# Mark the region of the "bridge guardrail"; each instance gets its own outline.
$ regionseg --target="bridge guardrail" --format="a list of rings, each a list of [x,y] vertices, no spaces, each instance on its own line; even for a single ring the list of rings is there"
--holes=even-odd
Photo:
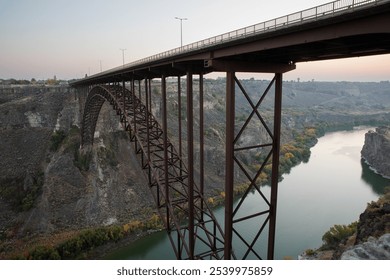
[[[300,24],[306,22],[313,21],[330,17],[343,13],[352,12],[358,9],[362,9],[382,3],[389,2],[390,0],[339,0],[328,3],[304,10],[256,24],[232,31],[189,44],[138,60],[110,70],[97,74],[108,73],[125,68],[135,66],[160,60],[165,58],[187,53],[193,51],[204,49],[213,45],[227,43],[227,42],[259,35]]]

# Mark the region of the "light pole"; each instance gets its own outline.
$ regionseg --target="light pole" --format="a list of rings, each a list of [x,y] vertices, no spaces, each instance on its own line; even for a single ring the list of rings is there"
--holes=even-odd
[[[183,46],[183,41],[182,22],[184,20],[188,20],[188,18],[184,18],[176,17],[174,18],[180,20],[180,26],[181,42],[181,49]]]
[[[119,49],[122,51],[122,55],[123,65],[124,67],[124,53],[126,49]]]

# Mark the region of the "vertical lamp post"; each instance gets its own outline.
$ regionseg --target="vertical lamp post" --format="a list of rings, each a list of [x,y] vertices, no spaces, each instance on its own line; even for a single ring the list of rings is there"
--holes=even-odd
[[[181,43],[181,49],[183,46],[183,39],[182,24],[183,20],[188,20],[188,18],[185,18],[175,17],[175,19],[180,20],[180,27]]]
[[[126,49],[119,49],[122,51],[122,55],[123,67],[124,65],[124,53]]]

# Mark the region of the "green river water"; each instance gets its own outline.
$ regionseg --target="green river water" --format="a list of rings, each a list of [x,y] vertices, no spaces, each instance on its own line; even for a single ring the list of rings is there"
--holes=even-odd
[[[336,224],[348,224],[357,220],[369,202],[376,200],[383,192],[385,187],[390,185],[390,181],[373,172],[365,162],[361,160],[360,152],[364,143],[364,135],[370,128],[357,127],[352,130],[326,133],[311,150],[311,157],[307,163],[303,163],[293,168],[289,174],[283,174],[283,181],[279,184],[275,254],[275,259],[283,259],[287,257],[296,259],[298,255],[307,249],[321,247],[323,234],[332,226]],[[175,257],[168,238],[165,232],[157,232],[141,239],[106,256],[109,259],[174,259]],[[257,196],[251,195],[246,202],[244,211],[254,208],[259,204]],[[256,223],[247,224],[241,230],[249,235],[256,231]],[[222,219],[224,210],[222,207],[215,210],[215,215]],[[266,185],[262,190],[268,196],[270,188]]]

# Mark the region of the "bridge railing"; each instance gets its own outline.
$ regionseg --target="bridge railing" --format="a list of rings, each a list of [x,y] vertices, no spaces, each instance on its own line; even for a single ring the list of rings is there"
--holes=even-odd
[[[227,42],[250,37],[266,33],[312,21],[314,21],[341,14],[355,11],[355,10],[377,5],[381,3],[389,2],[390,0],[338,0],[294,13],[256,24],[219,35],[212,37],[186,45],[154,55],[132,62],[123,66],[119,67],[104,72],[102,73],[107,73],[128,67],[132,67],[174,56],[187,53],[193,51],[204,49],[213,45],[226,43]]]

